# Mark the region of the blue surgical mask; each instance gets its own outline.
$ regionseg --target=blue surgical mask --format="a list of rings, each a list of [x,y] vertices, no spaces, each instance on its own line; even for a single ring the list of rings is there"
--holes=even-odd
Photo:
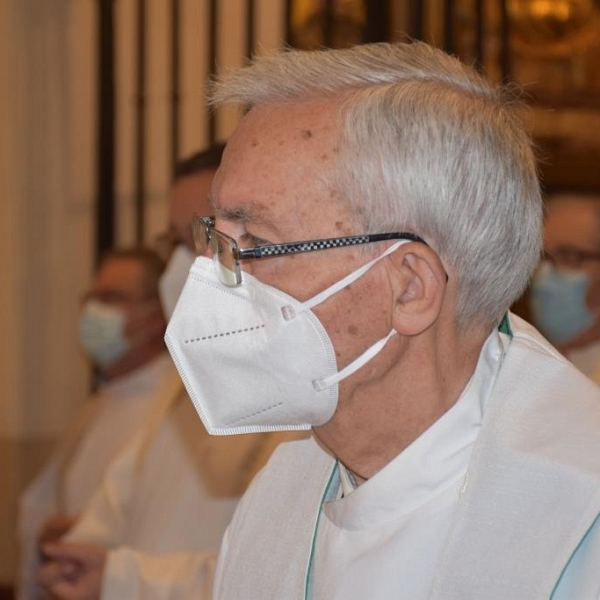
[[[531,287],[530,304],[533,322],[551,342],[561,344],[569,341],[587,329],[595,322],[596,318],[587,306],[586,297],[590,282],[587,274],[580,271],[572,271],[566,272],[558,271],[552,264],[545,262],[540,267],[534,276]]]
[[[126,314],[121,310],[92,299],[86,302],[82,311],[79,328],[79,337],[81,345],[86,353],[95,364],[101,368],[107,368],[124,356],[130,346],[124,335],[124,329],[126,321]]]

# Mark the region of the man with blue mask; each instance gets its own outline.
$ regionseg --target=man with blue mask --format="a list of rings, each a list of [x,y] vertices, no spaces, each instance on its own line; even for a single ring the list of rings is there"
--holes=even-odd
[[[600,587],[600,390],[556,351],[532,326],[508,312],[538,264],[542,241],[542,203],[532,148],[509,91],[495,86],[456,59],[422,43],[361,45],[348,49],[261,56],[215,85],[213,102],[241,104],[245,114],[229,140],[211,192],[212,213],[193,219],[197,257],[167,329],[166,342],[207,431],[217,435],[311,429],[311,439],[281,445],[240,502],[221,546],[213,592],[214,600],[249,598],[314,599],[551,599],[596,598]]]
[[[564,194],[554,195],[548,199],[548,207],[544,231],[544,256],[533,278],[529,297],[532,320],[542,333],[582,371],[600,384],[600,197],[589,194]]]
[[[135,250],[113,251],[102,260],[93,284],[84,301],[80,318],[79,335],[82,348],[96,367],[101,380],[111,380],[136,369],[165,352],[161,337],[166,325],[157,287],[162,277],[164,265],[153,250]]]
[[[158,295],[158,285],[165,265],[154,251],[147,249],[112,250],[102,259],[82,306],[79,331],[82,348],[96,369],[98,380],[97,391],[84,406],[47,465],[21,497],[20,510],[21,554],[22,558],[19,597],[26,598],[35,596],[33,577],[39,554],[38,544],[57,538],[70,528],[100,482],[109,464],[134,436],[140,424],[148,415],[155,398],[155,389],[172,368],[163,340],[166,325]]]

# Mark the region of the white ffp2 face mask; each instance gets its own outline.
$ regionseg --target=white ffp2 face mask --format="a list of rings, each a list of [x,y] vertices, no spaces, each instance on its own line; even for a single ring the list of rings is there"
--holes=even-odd
[[[325,329],[311,309],[362,276],[377,262],[408,241],[401,240],[390,247],[381,255],[306,302],[302,302],[244,272],[240,287],[228,287],[219,282],[212,259],[201,257],[196,259],[168,326],[165,341],[188,392],[208,432],[214,435],[307,429],[327,422],[333,415],[337,406],[339,381],[349,376],[378,354],[395,331],[377,342],[338,373],[334,348]]]

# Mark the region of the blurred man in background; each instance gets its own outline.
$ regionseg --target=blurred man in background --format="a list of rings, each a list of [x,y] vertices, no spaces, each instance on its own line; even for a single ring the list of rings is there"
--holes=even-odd
[[[81,311],[79,328],[80,344],[96,369],[99,388],[81,409],[78,417],[47,464],[23,494],[20,502],[19,535],[22,554],[19,587],[19,598],[34,598],[36,591],[33,577],[38,561],[38,544],[58,538],[71,527],[99,484],[110,462],[133,437],[154,401],[156,387],[173,368],[163,340],[166,324],[159,299],[158,287],[164,264],[154,251],[147,249],[110,251],[101,261],[90,290],[86,295]]]
[[[541,332],[585,374],[600,385],[600,195],[567,193],[554,195],[548,199],[547,215],[544,228],[544,257],[532,280],[530,295],[530,306],[532,319]]]

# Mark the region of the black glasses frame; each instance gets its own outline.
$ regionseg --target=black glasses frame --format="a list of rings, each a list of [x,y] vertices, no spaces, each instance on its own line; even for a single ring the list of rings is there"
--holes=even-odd
[[[239,285],[241,281],[241,273],[237,272],[239,268],[239,260],[255,259],[309,252],[364,244],[383,241],[403,239],[427,245],[425,241],[417,235],[409,232],[396,232],[360,235],[290,242],[275,244],[263,244],[248,248],[239,248],[237,240],[215,228],[215,217],[211,216],[202,217],[194,214],[192,218],[192,228],[195,246],[197,254],[203,254],[211,240],[213,232],[228,242],[235,262],[235,285]]]
[[[248,248],[239,248],[236,240],[220,231],[214,228],[215,217],[201,217],[194,215],[194,219],[200,220],[206,229],[208,239],[210,239],[210,231],[214,230],[224,237],[231,241],[231,246],[237,260],[269,257],[290,254],[323,250],[333,248],[344,247],[388,240],[403,239],[426,244],[422,238],[415,234],[407,232],[395,232],[375,234],[368,234],[291,242],[276,244],[263,244]],[[194,230],[194,238],[196,241],[196,234]]]

